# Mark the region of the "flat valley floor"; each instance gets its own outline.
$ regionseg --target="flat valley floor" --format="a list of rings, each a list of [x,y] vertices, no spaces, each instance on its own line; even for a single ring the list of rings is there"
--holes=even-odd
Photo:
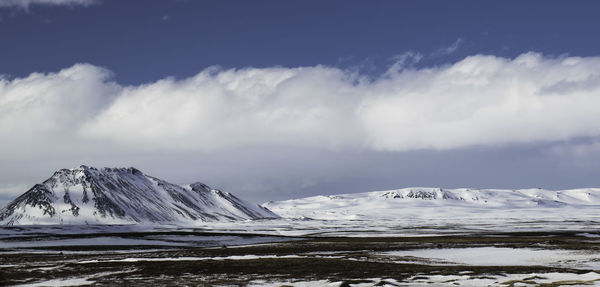
[[[149,229],[133,228],[126,226],[101,226],[3,227],[0,232],[0,285],[17,286],[84,286],[88,285],[125,286],[579,286],[600,285],[600,232],[595,225],[577,230],[517,230],[497,232],[490,230],[463,230],[452,228],[435,227],[440,232],[403,232],[383,233],[356,232],[349,234],[341,234],[334,232],[297,235],[277,235],[282,231],[273,229],[268,232],[242,232],[221,228],[218,233],[202,229],[171,228]]]

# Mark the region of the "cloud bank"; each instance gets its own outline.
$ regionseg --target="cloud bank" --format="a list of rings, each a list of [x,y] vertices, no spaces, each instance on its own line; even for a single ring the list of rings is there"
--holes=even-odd
[[[0,7],[17,7],[21,8],[28,9],[30,5],[38,5],[59,6],[77,6],[75,5],[87,6],[93,4],[98,0],[0,0]]]
[[[207,152],[249,147],[317,148],[337,151],[350,150],[393,151],[426,150],[445,150],[472,146],[568,140],[579,137],[594,137],[600,134],[600,57],[545,57],[536,53],[525,53],[513,59],[484,55],[470,56],[458,62],[442,66],[417,69],[398,64],[381,76],[373,79],[357,73],[324,66],[281,68],[207,69],[192,77],[183,79],[168,78],[138,86],[123,86],[116,83],[110,71],[90,64],[78,64],[55,73],[44,74],[34,73],[27,77],[10,79],[5,77],[0,80],[0,158],[11,159],[57,156],[106,149],[123,152],[168,151],[185,151]]]

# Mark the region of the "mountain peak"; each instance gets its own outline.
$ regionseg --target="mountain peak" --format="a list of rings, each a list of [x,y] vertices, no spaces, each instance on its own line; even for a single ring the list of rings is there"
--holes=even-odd
[[[196,191],[211,191],[212,189],[212,188],[201,182],[196,182],[189,185],[190,189]]]
[[[96,168],[82,165],[75,168],[58,170],[49,178],[42,183],[35,185],[0,211],[0,224],[16,225],[21,224],[113,224],[149,222],[154,223],[192,223],[198,221],[231,220],[265,218],[273,218],[278,216],[268,210],[244,201],[228,193],[217,191],[202,183],[195,183],[186,188],[145,174],[134,167],[122,168]]]

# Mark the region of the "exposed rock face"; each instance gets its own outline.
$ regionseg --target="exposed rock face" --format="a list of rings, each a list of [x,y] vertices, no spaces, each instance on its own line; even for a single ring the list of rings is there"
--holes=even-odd
[[[180,224],[201,221],[238,220],[279,217],[266,208],[246,202],[229,193],[213,189],[202,183],[197,183],[187,186],[180,186],[149,176],[134,168],[108,168],[98,169],[91,167],[81,166],[73,169],[60,169],[44,182],[36,185],[0,210],[0,224],[11,225],[34,224],[112,224],[143,223]]]

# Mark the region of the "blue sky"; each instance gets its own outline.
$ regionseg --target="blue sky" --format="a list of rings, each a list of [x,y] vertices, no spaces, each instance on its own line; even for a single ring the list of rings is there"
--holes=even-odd
[[[153,81],[167,76],[188,77],[209,66],[218,65],[226,68],[283,66],[288,67],[322,65],[363,68],[365,73],[384,70],[394,56],[411,50],[426,56],[421,65],[437,65],[455,61],[469,55],[481,53],[514,58],[523,52],[534,51],[549,55],[596,56],[600,47],[600,39],[593,36],[598,28],[597,12],[600,6],[596,1],[578,1],[576,5],[569,5],[562,1],[278,1],[153,1],[118,1],[102,0],[91,6],[31,5],[28,12],[18,8],[5,8],[0,11],[2,43],[0,59],[3,75],[24,76],[32,72],[52,72],[79,62],[89,63],[107,68],[114,72],[119,83],[135,84]],[[458,48],[448,55],[443,52],[456,43]]]
[[[321,194],[367,191],[415,186],[523,188],[540,187],[555,189],[600,186],[600,117],[595,109],[600,105],[600,40],[596,35],[600,24],[597,1],[488,1],[232,1],[0,0],[0,162],[0,200],[9,200],[52,174],[53,170],[85,164],[95,166],[135,166],[152,175],[182,184],[200,180],[257,202]]]

